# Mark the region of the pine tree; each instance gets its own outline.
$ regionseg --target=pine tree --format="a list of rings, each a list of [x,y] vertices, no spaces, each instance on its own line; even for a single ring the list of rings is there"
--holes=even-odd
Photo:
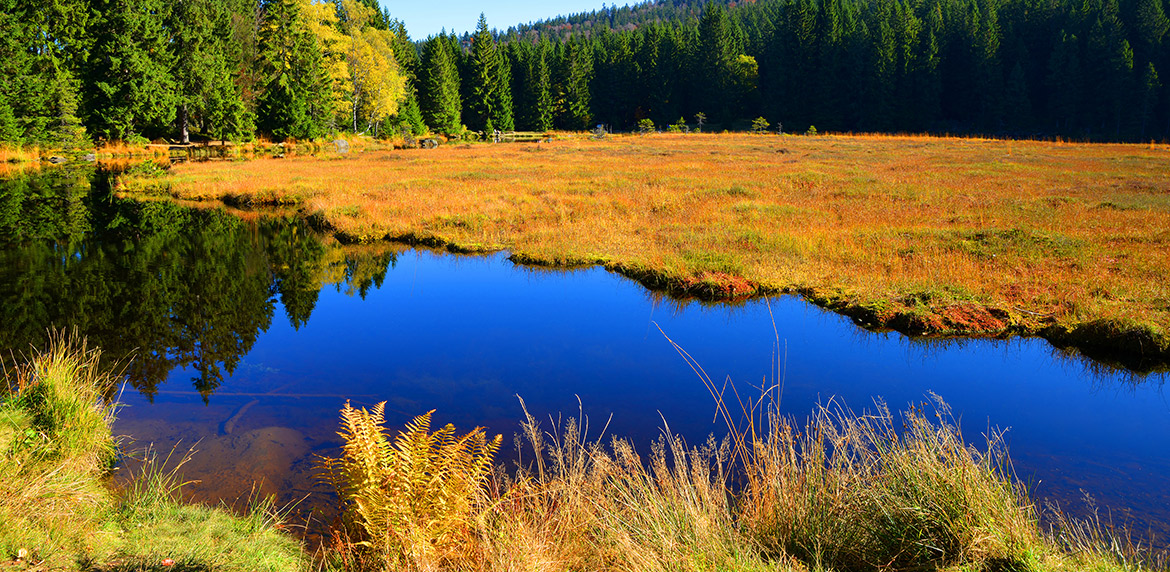
[[[510,90],[507,96],[504,92],[511,89],[504,81],[506,79],[502,74],[503,61],[491,32],[487,27],[486,18],[481,13],[468,58],[470,90],[469,99],[465,100],[468,124],[472,129],[486,133],[506,128],[496,123],[505,118],[511,119],[510,98]],[[508,110],[501,109],[507,97]]]
[[[96,11],[102,15],[101,25],[96,27],[95,45],[87,66],[85,97],[84,103],[86,120],[94,135],[108,139],[126,139],[133,136],[166,131],[174,118],[178,99],[178,87],[172,73],[175,55],[170,48],[171,37],[166,25],[171,4],[163,0],[96,0]]]
[[[1158,94],[1161,86],[1157,72],[1153,63],[1148,63],[1142,78],[1141,109],[1140,114],[1140,137],[1146,138],[1147,128],[1154,111],[1157,107],[1158,99]]]
[[[333,113],[330,104],[330,80],[321,64],[321,55],[315,39],[303,21],[298,0],[267,0],[265,6],[265,20],[260,40],[266,74],[268,79],[258,103],[259,129],[278,138],[314,138],[324,134],[328,119]]]
[[[426,41],[423,48],[421,80],[422,88],[419,99],[423,117],[427,125],[436,132],[447,134],[457,133],[461,130],[462,120],[458,70],[451,49],[450,44],[444,36],[433,36]]]

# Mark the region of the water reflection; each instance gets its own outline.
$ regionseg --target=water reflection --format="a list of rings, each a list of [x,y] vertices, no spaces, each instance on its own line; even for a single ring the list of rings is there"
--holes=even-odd
[[[612,415],[611,432],[644,444],[658,435],[665,418],[675,432],[695,442],[718,430],[710,395],[654,325],[659,325],[719,381],[729,376],[743,390],[781,378],[784,414],[802,416],[831,397],[860,410],[880,396],[896,408],[936,391],[954,407],[973,442],[990,427],[1006,427],[1018,473],[1040,498],[1054,497],[1070,507],[1087,490],[1105,507],[1126,507],[1139,525],[1170,535],[1170,410],[1160,389],[1165,376],[1123,373],[1056,349],[1042,340],[916,340],[894,333],[873,333],[792,297],[746,301],[734,307],[668,299],[600,269],[521,272],[502,255],[455,257],[387,245],[347,246],[321,237],[294,216],[262,216],[159,202],[136,203],[110,195],[108,171],[50,169],[39,175],[10,179],[0,191],[0,359],[42,343],[48,327],[75,327],[114,358],[126,360],[130,380],[142,393],[125,395],[116,430],[162,449],[199,442],[200,453],[186,468],[197,498],[214,502],[248,496],[253,482],[290,500],[318,490],[311,477],[313,456],[337,446],[337,411],[347,398],[362,406],[387,399],[391,426],[438,407],[436,421],[512,435],[521,416],[516,396],[521,394],[537,417],[577,412],[578,398],[598,427]]]
[[[103,350],[108,360],[121,362],[133,387],[151,397],[177,368],[190,372],[192,384],[205,401],[220,387],[271,324],[278,304],[294,329],[307,324],[323,286],[332,285],[362,297],[382,282],[397,253],[392,245],[344,249],[326,242],[294,216],[245,221],[220,209],[192,209],[168,201],[142,202],[115,198],[110,192],[111,171],[90,167],[50,169],[0,181],[0,324],[0,359],[7,359],[45,343],[50,328],[74,328]]]

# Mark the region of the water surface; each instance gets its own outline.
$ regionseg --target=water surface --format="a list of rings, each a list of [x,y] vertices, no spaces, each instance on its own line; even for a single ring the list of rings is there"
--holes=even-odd
[[[539,419],[585,413],[592,432],[630,437],[644,447],[666,424],[693,442],[723,432],[710,393],[664,336],[681,345],[719,384],[730,378],[744,395],[765,383],[782,382],[782,412],[800,417],[829,399],[862,410],[882,399],[897,409],[937,393],[952,406],[971,442],[990,429],[1006,429],[1017,473],[1039,499],[1054,499],[1078,511],[1086,494],[1119,520],[1170,538],[1170,411],[1160,376],[1136,376],[1062,353],[1040,339],[926,342],[859,329],[847,319],[788,296],[733,306],[678,302],[659,297],[633,282],[600,269],[553,272],[516,267],[503,254],[469,257],[406,249],[392,245],[342,246],[295,219],[116,199],[109,194],[105,174],[60,170],[6,181],[0,198],[0,351],[7,356],[43,342],[47,327],[75,327],[124,365],[129,381],[115,430],[133,440],[131,448],[153,443],[162,450],[194,444],[199,451],[184,469],[197,499],[233,502],[251,494],[253,485],[291,500],[322,489],[312,478],[315,457],[335,449],[338,411],[347,399],[361,406],[385,400],[391,427],[433,408],[437,420],[513,436],[522,417],[518,395]]]

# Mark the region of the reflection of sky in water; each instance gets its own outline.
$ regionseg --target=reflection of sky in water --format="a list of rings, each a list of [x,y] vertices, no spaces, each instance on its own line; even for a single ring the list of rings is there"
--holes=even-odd
[[[654,326],[655,322],[718,382],[729,376],[744,395],[769,376],[775,344],[772,321],[764,301],[738,307],[656,304],[642,287],[600,270],[554,273],[518,270],[500,256],[472,258],[405,252],[382,284],[364,299],[324,290],[307,325],[295,332],[278,308],[273,324],[205,408],[198,395],[188,393],[190,372],[175,371],[151,408],[140,395],[128,395],[119,428],[142,440],[155,439],[151,418],[200,417],[203,429],[187,429],[209,439],[224,435],[224,421],[252,400],[257,401],[239,417],[234,434],[274,426],[295,428],[320,452],[335,440],[338,410],[348,396],[361,405],[387,399],[391,427],[434,407],[437,422],[454,421],[461,429],[480,424],[511,437],[522,415],[516,396],[520,395],[537,418],[577,412],[579,396],[596,432],[612,413],[609,432],[645,442],[657,435],[664,417],[674,431],[696,441],[718,429],[709,392]],[[868,408],[878,396],[897,410],[933,391],[943,397],[961,418],[968,439],[976,442],[988,427],[1006,428],[1019,478],[1036,485],[1037,497],[1058,496],[1066,506],[1086,490],[1103,506],[1132,508],[1134,516],[1167,538],[1170,500],[1170,408],[1157,378],[1136,386],[1094,378],[1078,362],[1057,358],[1048,343],[1039,339],[925,344],[894,334],[869,334],[844,319],[793,298],[779,298],[770,303],[786,361],[782,411],[799,416],[832,396],[854,408]],[[232,463],[230,449],[217,455]],[[290,480],[285,488],[302,488]]]

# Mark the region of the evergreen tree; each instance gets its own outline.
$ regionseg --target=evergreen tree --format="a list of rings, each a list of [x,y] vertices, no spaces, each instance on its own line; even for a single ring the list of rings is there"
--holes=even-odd
[[[515,127],[513,101],[512,94],[511,67],[509,61],[497,49],[498,71],[494,89],[492,95],[494,102],[491,108],[491,122],[499,131],[513,131]]]
[[[1080,107],[1081,83],[1081,70],[1078,40],[1076,36],[1062,32],[1061,39],[1054,50],[1049,62],[1047,80],[1050,99],[1047,106],[1051,124],[1057,133],[1070,133]]]
[[[226,4],[218,0],[184,0],[175,4],[169,26],[173,37],[171,43],[175,65],[173,72],[178,87],[177,118],[181,143],[188,143],[191,118],[194,113],[207,125],[212,135],[219,139],[236,138],[250,134],[254,127],[234,82],[234,65],[230,61],[231,53],[227,46],[231,39],[231,15]]]
[[[503,69],[503,61],[492,35],[487,26],[486,19],[481,13],[477,26],[477,30],[472,39],[472,45],[468,58],[469,74],[469,99],[465,100],[467,108],[467,120],[470,128],[487,133],[497,130],[511,128],[496,123],[505,119],[511,121],[511,101],[508,84],[504,82],[507,78]],[[502,109],[506,102],[508,109]]]
[[[1017,132],[1029,130],[1032,123],[1032,107],[1025,75],[1023,67],[1020,62],[1016,62],[1009,75],[1005,91],[1005,117],[1009,126]]]
[[[328,119],[334,113],[330,106],[330,81],[322,66],[321,53],[312,34],[303,20],[298,0],[266,0],[264,25],[260,37],[265,73],[268,79],[258,103],[259,129],[277,138],[313,138],[324,135]]]
[[[591,51],[584,41],[570,41],[564,51],[564,82],[562,88],[562,97],[564,104],[562,119],[562,126],[568,129],[585,130],[590,128],[593,117],[591,103],[590,81],[593,75],[593,60]]]
[[[699,24],[699,49],[696,63],[698,72],[695,77],[696,85],[697,106],[711,116],[715,122],[724,122],[729,120],[732,107],[728,94],[732,86],[732,69],[737,55],[733,40],[731,27],[725,10],[718,4],[709,4]]]
[[[1141,100],[1140,123],[1140,137],[1145,138],[1150,121],[1157,106],[1158,100],[1158,94],[1161,87],[1158,75],[1153,63],[1148,63],[1142,78],[1142,91],[1140,95]]]
[[[172,73],[176,55],[170,48],[171,37],[166,25],[172,3],[163,0],[95,0],[96,11],[102,15],[100,25],[96,26],[95,45],[87,66],[84,108],[86,120],[92,134],[102,138],[122,140],[138,135],[154,135],[167,131],[175,115],[178,98],[178,86]]]
[[[459,133],[462,124],[461,111],[462,105],[459,92],[459,77],[449,41],[443,36],[433,36],[424,43],[422,61],[420,105],[425,122],[434,131],[446,134]]]
[[[547,131],[552,129],[555,109],[552,94],[551,68],[548,61],[551,55],[548,43],[542,41],[537,47],[531,79],[532,100],[534,104],[531,128],[540,131]]]

